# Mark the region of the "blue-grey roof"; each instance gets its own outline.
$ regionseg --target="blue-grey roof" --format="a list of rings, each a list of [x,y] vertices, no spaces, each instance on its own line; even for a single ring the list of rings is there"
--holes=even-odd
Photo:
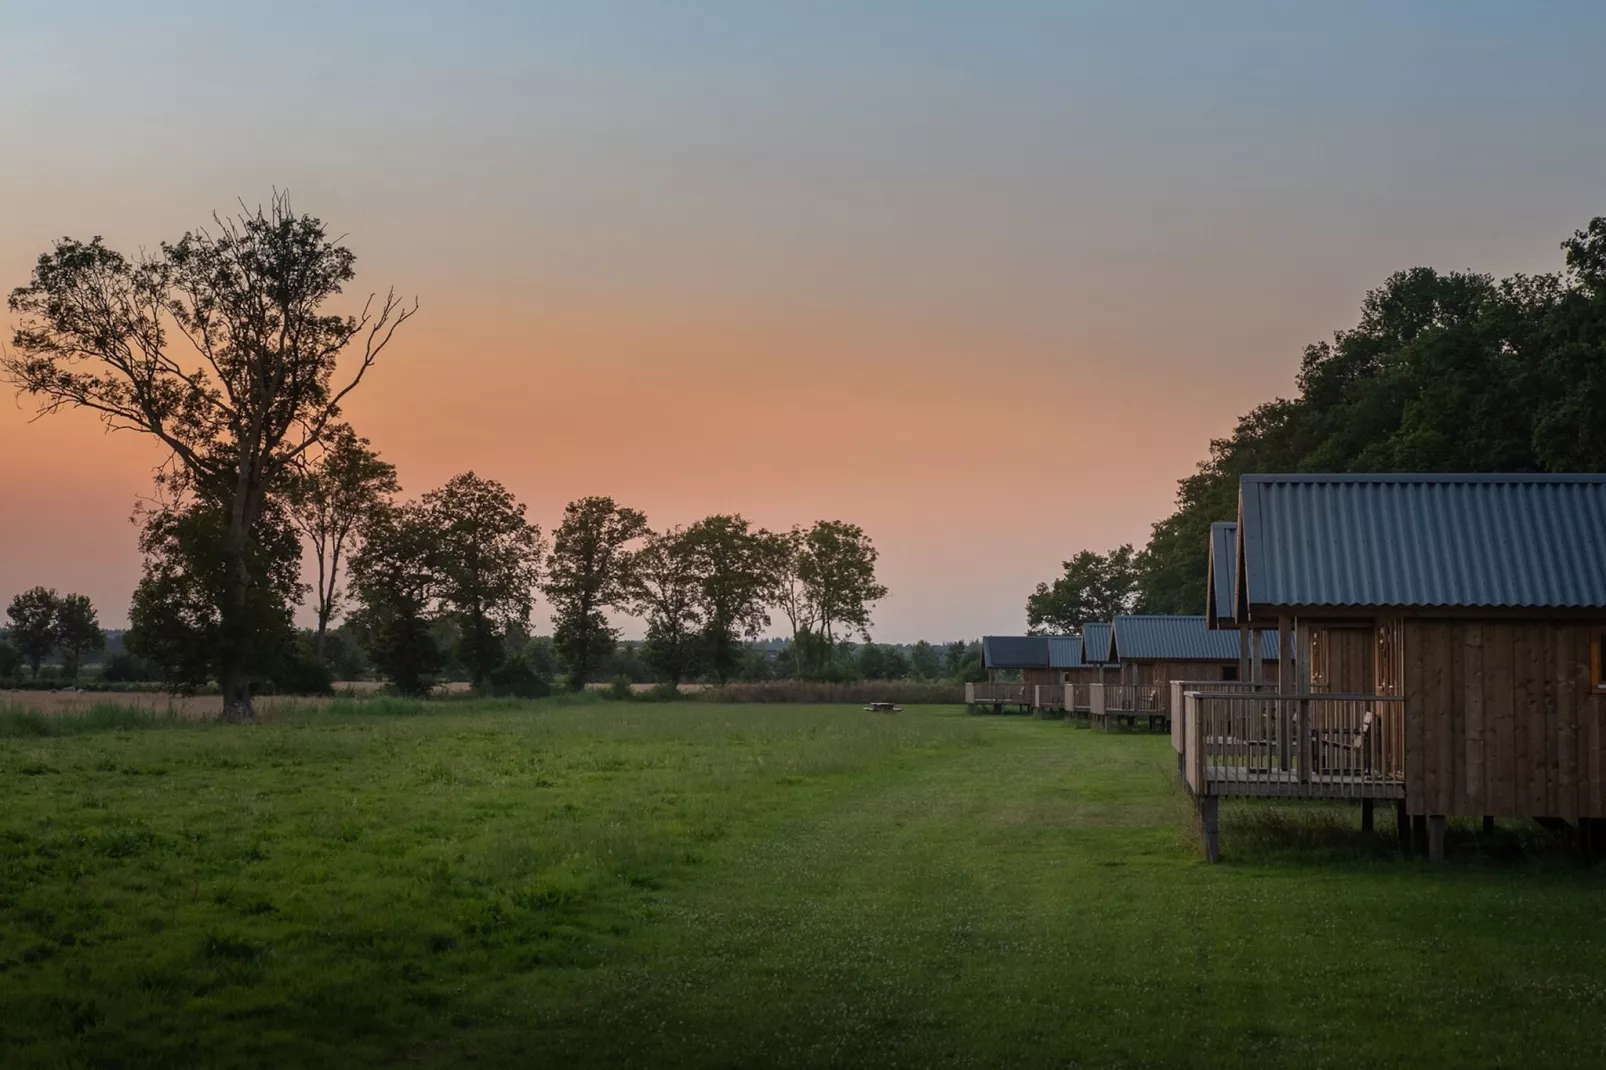
[[[1137,660],[1211,661],[1234,662],[1240,658],[1240,634],[1236,631],[1208,629],[1205,616],[1160,616],[1126,615],[1115,618],[1113,629],[1115,651],[1122,661]],[[1261,655],[1264,660],[1275,660],[1277,656],[1277,632],[1264,630],[1261,635]]]
[[[1212,523],[1210,535],[1210,554],[1208,563],[1207,602],[1207,627],[1236,627],[1234,618],[1235,596],[1234,581],[1236,572],[1237,524],[1229,521]]]
[[[1098,622],[1087,622],[1082,625],[1083,653],[1083,662],[1088,665],[1109,664],[1114,662],[1111,644],[1110,624]]]
[[[1244,475],[1240,485],[1240,534],[1244,567],[1235,597],[1240,611],[1248,605],[1281,606],[1606,607],[1606,475],[1384,475]]]
[[[1005,669],[1028,668],[1045,668],[1049,666],[1049,649],[1047,636],[983,636],[983,667]]]
[[[1048,637],[1049,659],[1049,668],[1066,669],[1081,667],[1082,663],[1082,639],[1078,637]]]

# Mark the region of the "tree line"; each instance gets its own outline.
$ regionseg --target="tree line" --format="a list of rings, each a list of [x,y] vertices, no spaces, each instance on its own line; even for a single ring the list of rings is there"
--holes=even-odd
[[[34,679],[38,679],[43,661],[59,654],[65,679],[76,679],[84,654],[105,648],[106,637],[99,624],[96,610],[88,597],[80,594],[59,594],[53,589],[40,586],[18,593],[11,599],[6,612],[8,626],[0,646],[0,678],[12,676],[23,663],[27,664]]]
[[[152,500],[138,516],[143,569],[131,606],[127,647],[178,685],[218,681],[225,717],[251,717],[253,688],[268,679],[292,680],[326,661],[332,623],[343,614],[381,673],[403,692],[425,691],[451,653],[481,690],[515,689],[539,668],[517,654],[538,589],[554,607],[554,643],[576,687],[619,640],[612,614],[635,614],[646,621],[643,655],[671,685],[701,672],[723,682],[735,671],[743,646],[782,613],[790,627],[793,668],[800,673],[829,673],[840,641],[855,633],[868,640],[871,607],[888,593],[875,576],[876,549],[861,527],[841,520],[771,533],[732,513],[654,532],[642,513],[599,496],[570,503],[549,544],[505,486],[467,471],[415,500],[398,503],[396,471],[344,419],[343,406],[419,306],[390,293],[370,295],[355,315],[330,311],[355,276],[355,255],[315,217],[295,212],[286,194],[130,257],[94,239],[63,239],[38,258],[29,281],[9,294],[8,306],[18,322],[0,374],[47,413],[75,407],[97,413],[108,427],[148,435],[168,451]],[[309,593],[317,619],[311,659],[302,657],[292,618]],[[312,584],[303,583],[303,545],[312,548]]]
[[[1083,551],[1064,563],[1062,575],[1039,585],[1027,600],[1028,626],[1036,631],[1074,631],[1083,622],[1128,612],[1199,614],[1205,610],[1209,523],[1235,517],[1238,480],[1242,474],[1280,472],[1598,472],[1606,468],[1606,217],[1597,217],[1562,243],[1563,263],[1556,272],[1505,277],[1420,267],[1394,273],[1364,297],[1357,325],[1304,349],[1294,397],[1270,400],[1241,417],[1230,435],[1210,442],[1208,458],[1179,483],[1176,511],[1154,524],[1146,547],[1121,546],[1107,553]]]

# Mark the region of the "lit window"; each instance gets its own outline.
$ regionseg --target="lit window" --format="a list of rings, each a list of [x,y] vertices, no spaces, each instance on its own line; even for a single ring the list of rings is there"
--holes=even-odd
[[[1325,630],[1313,630],[1310,635],[1309,665],[1310,669],[1310,684],[1315,685],[1324,685],[1328,683],[1328,653],[1327,634]]]
[[[1375,681],[1377,694],[1392,695],[1397,693],[1395,621],[1379,621],[1376,626]]]

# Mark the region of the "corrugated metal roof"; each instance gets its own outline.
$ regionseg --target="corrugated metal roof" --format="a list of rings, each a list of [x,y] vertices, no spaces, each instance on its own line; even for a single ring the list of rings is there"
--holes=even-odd
[[[1240,634],[1236,631],[1208,629],[1205,616],[1160,616],[1129,615],[1116,617],[1113,627],[1115,652],[1121,660],[1159,660],[1236,662],[1240,655]],[[1261,652],[1263,660],[1275,660],[1277,656],[1277,632],[1264,630],[1261,635]]]
[[[1081,655],[1083,640],[1079,637],[1048,637],[1049,657],[1049,668],[1066,669],[1081,667],[1082,663]]]
[[[1110,624],[1098,622],[1087,622],[1082,625],[1083,653],[1083,663],[1093,665],[1113,663]]]
[[[1210,537],[1210,555],[1208,565],[1207,598],[1207,627],[1236,627],[1234,616],[1234,587],[1236,556],[1237,522],[1212,522]]]
[[[1024,668],[1047,668],[1049,664],[1049,649],[1047,636],[984,636],[983,641],[983,665],[987,668],[1007,669]]]
[[[1606,607],[1606,475],[1380,475],[1259,475],[1242,477],[1240,488],[1241,537],[1245,569],[1237,601],[1278,606]]]

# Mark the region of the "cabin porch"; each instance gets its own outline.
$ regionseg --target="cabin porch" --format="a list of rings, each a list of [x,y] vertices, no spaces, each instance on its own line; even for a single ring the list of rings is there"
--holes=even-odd
[[[1219,858],[1217,815],[1220,797],[1235,796],[1360,800],[1363,805],[1363,823],[1370,826],[1373,803],[1378,799],[1404,801],[1406,793],[1405,750],[1405,703],[1402,697],[1358,694],[1237,692],[1188,690],[1181,693],[1181,714],[1173,732],[1185,783],[1199,805],[1207,857],[1214,862]],[[1437,827],[1442,844],[1442,818]]]
[[[965,684],[965,703],[973,711],[990,708],[994,713],[1002,713],[1005,707],[1012,706],[1018,707],[1024,712],[1029,712],[1033,705],[1037,685],[1006,682],[982,682]]]

